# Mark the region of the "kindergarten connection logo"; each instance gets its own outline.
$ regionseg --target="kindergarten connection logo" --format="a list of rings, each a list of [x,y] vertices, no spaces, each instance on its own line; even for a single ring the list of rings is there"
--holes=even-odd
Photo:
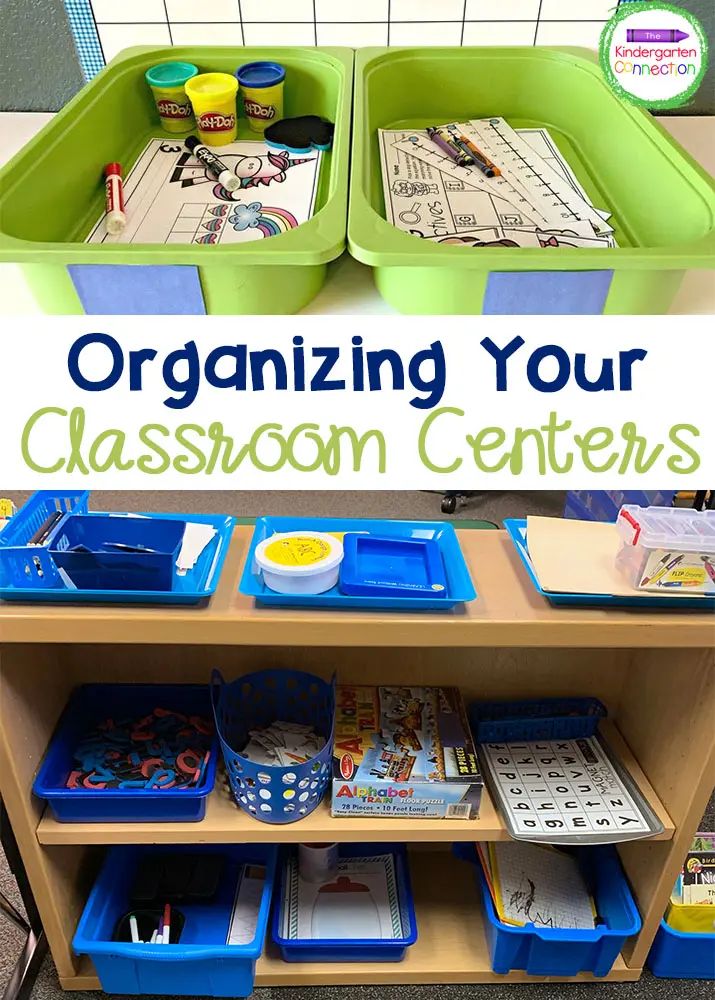
[[[632,103],[654,109],[675,108],[687,103],[702,83],[707,68],[708,56],[707,37],[698,19],[687,10],[668,3],[638,2],[623,5],[606,25],[600,40],[600,62],[606,79],[618,96]]]

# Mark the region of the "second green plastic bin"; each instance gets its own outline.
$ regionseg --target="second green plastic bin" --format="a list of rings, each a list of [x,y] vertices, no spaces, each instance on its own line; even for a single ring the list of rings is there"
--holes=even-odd
[[[715,198],[712,180],[645,111],[620,101],[606,83],[593,54],[583,48],[463,48],[363,49],[356,52],[353,139],[348,241],[351,255],[374,268],[376,285],[384,298],[400,312],[417,314],[504,313],[536,314],[661,313],[667,311],[685,269],[715,267]],[[472,247],[439,245],[396,229],[385,218],[377,129],[409,129],[490,116],[502,116],[514,127],[546,127],[597,207],[612,211],[617,249]]]

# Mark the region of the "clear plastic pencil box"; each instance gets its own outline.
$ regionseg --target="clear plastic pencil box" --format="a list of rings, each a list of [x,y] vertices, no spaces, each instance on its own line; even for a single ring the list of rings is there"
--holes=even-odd
[[[651,507],[644,508],[634,505],[622,505],[616,523],[621,543],[616,559],[617,568],[633,587],[641,590],[666,594],[715,595],[715,511],[699,512],[691,509]]]

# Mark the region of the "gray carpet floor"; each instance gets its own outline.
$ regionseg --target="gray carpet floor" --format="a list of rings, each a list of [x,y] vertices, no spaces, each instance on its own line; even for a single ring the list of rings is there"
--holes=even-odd
[[[164,492],[135,493],[121,492],[98,492],[92,494],[92,508],[103,510],[132,510],[207,513],[228,513],[238,516],[274,514],[432,519],[439,516],[439,496],[427,493],[389,491],[362,493],[339,491],[317,492]],[[651,1000],[713,1000],[715,993],[712,982],[658,980],[647,974],[638,984],[552,984],[475,986],[357,987],[312,989],[280,988],[257,989],[253,1000],[403,1000],[407,996],[412,1000]],[[563,509],[564,493],[499,493],[491,492],[476,495],[459,509],[455,517],[491,520],[499,524],[506,517],[530,514],[559,515]],[[0,990],[4,989],[22,943],[20,933],[0,915]],[[32,1000],[59,1000],[66,995],[60,990],[52,960],[47,958],[32,992]],[[0,892],[22,909],[16,884],[0,852]],[[702,823],[702,829],[715,830],[715,797]],[[29,494],[0,488],[0,496],[11,496],[17,504],[23,503]],[[100,1000],[105,994],[89,992],[74,995],[80,1000]]]
[[[440,496],[429,492],[395,491],[355,492],[345,491],[308,492],[304,491],[184,491],[112,492],[92,491],[91,508],[97,510],[129,510],[163,512],[225,513],[240,516],[274,515],[376,517],[419,519],[432,519],[440,517]],[[557,516],[563,512],[565,493],[545,492],[517,493],[484,492],[472,497],[453,515],[458,518],[486,519],[499,522],[504,518],[539,514]],[[0,485],[0,497],[11,497],[19,507],[29,497],[29,493],[4,489]]]

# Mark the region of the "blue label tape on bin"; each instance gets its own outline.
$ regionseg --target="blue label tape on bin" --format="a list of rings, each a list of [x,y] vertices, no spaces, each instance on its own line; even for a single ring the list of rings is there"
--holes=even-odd
[[[142,315],[151,314],[174,315],[206,315],[206,308],[197,267],[186,265],[134,265],[80,264],[67,267],[85,314],[90,315]]]

